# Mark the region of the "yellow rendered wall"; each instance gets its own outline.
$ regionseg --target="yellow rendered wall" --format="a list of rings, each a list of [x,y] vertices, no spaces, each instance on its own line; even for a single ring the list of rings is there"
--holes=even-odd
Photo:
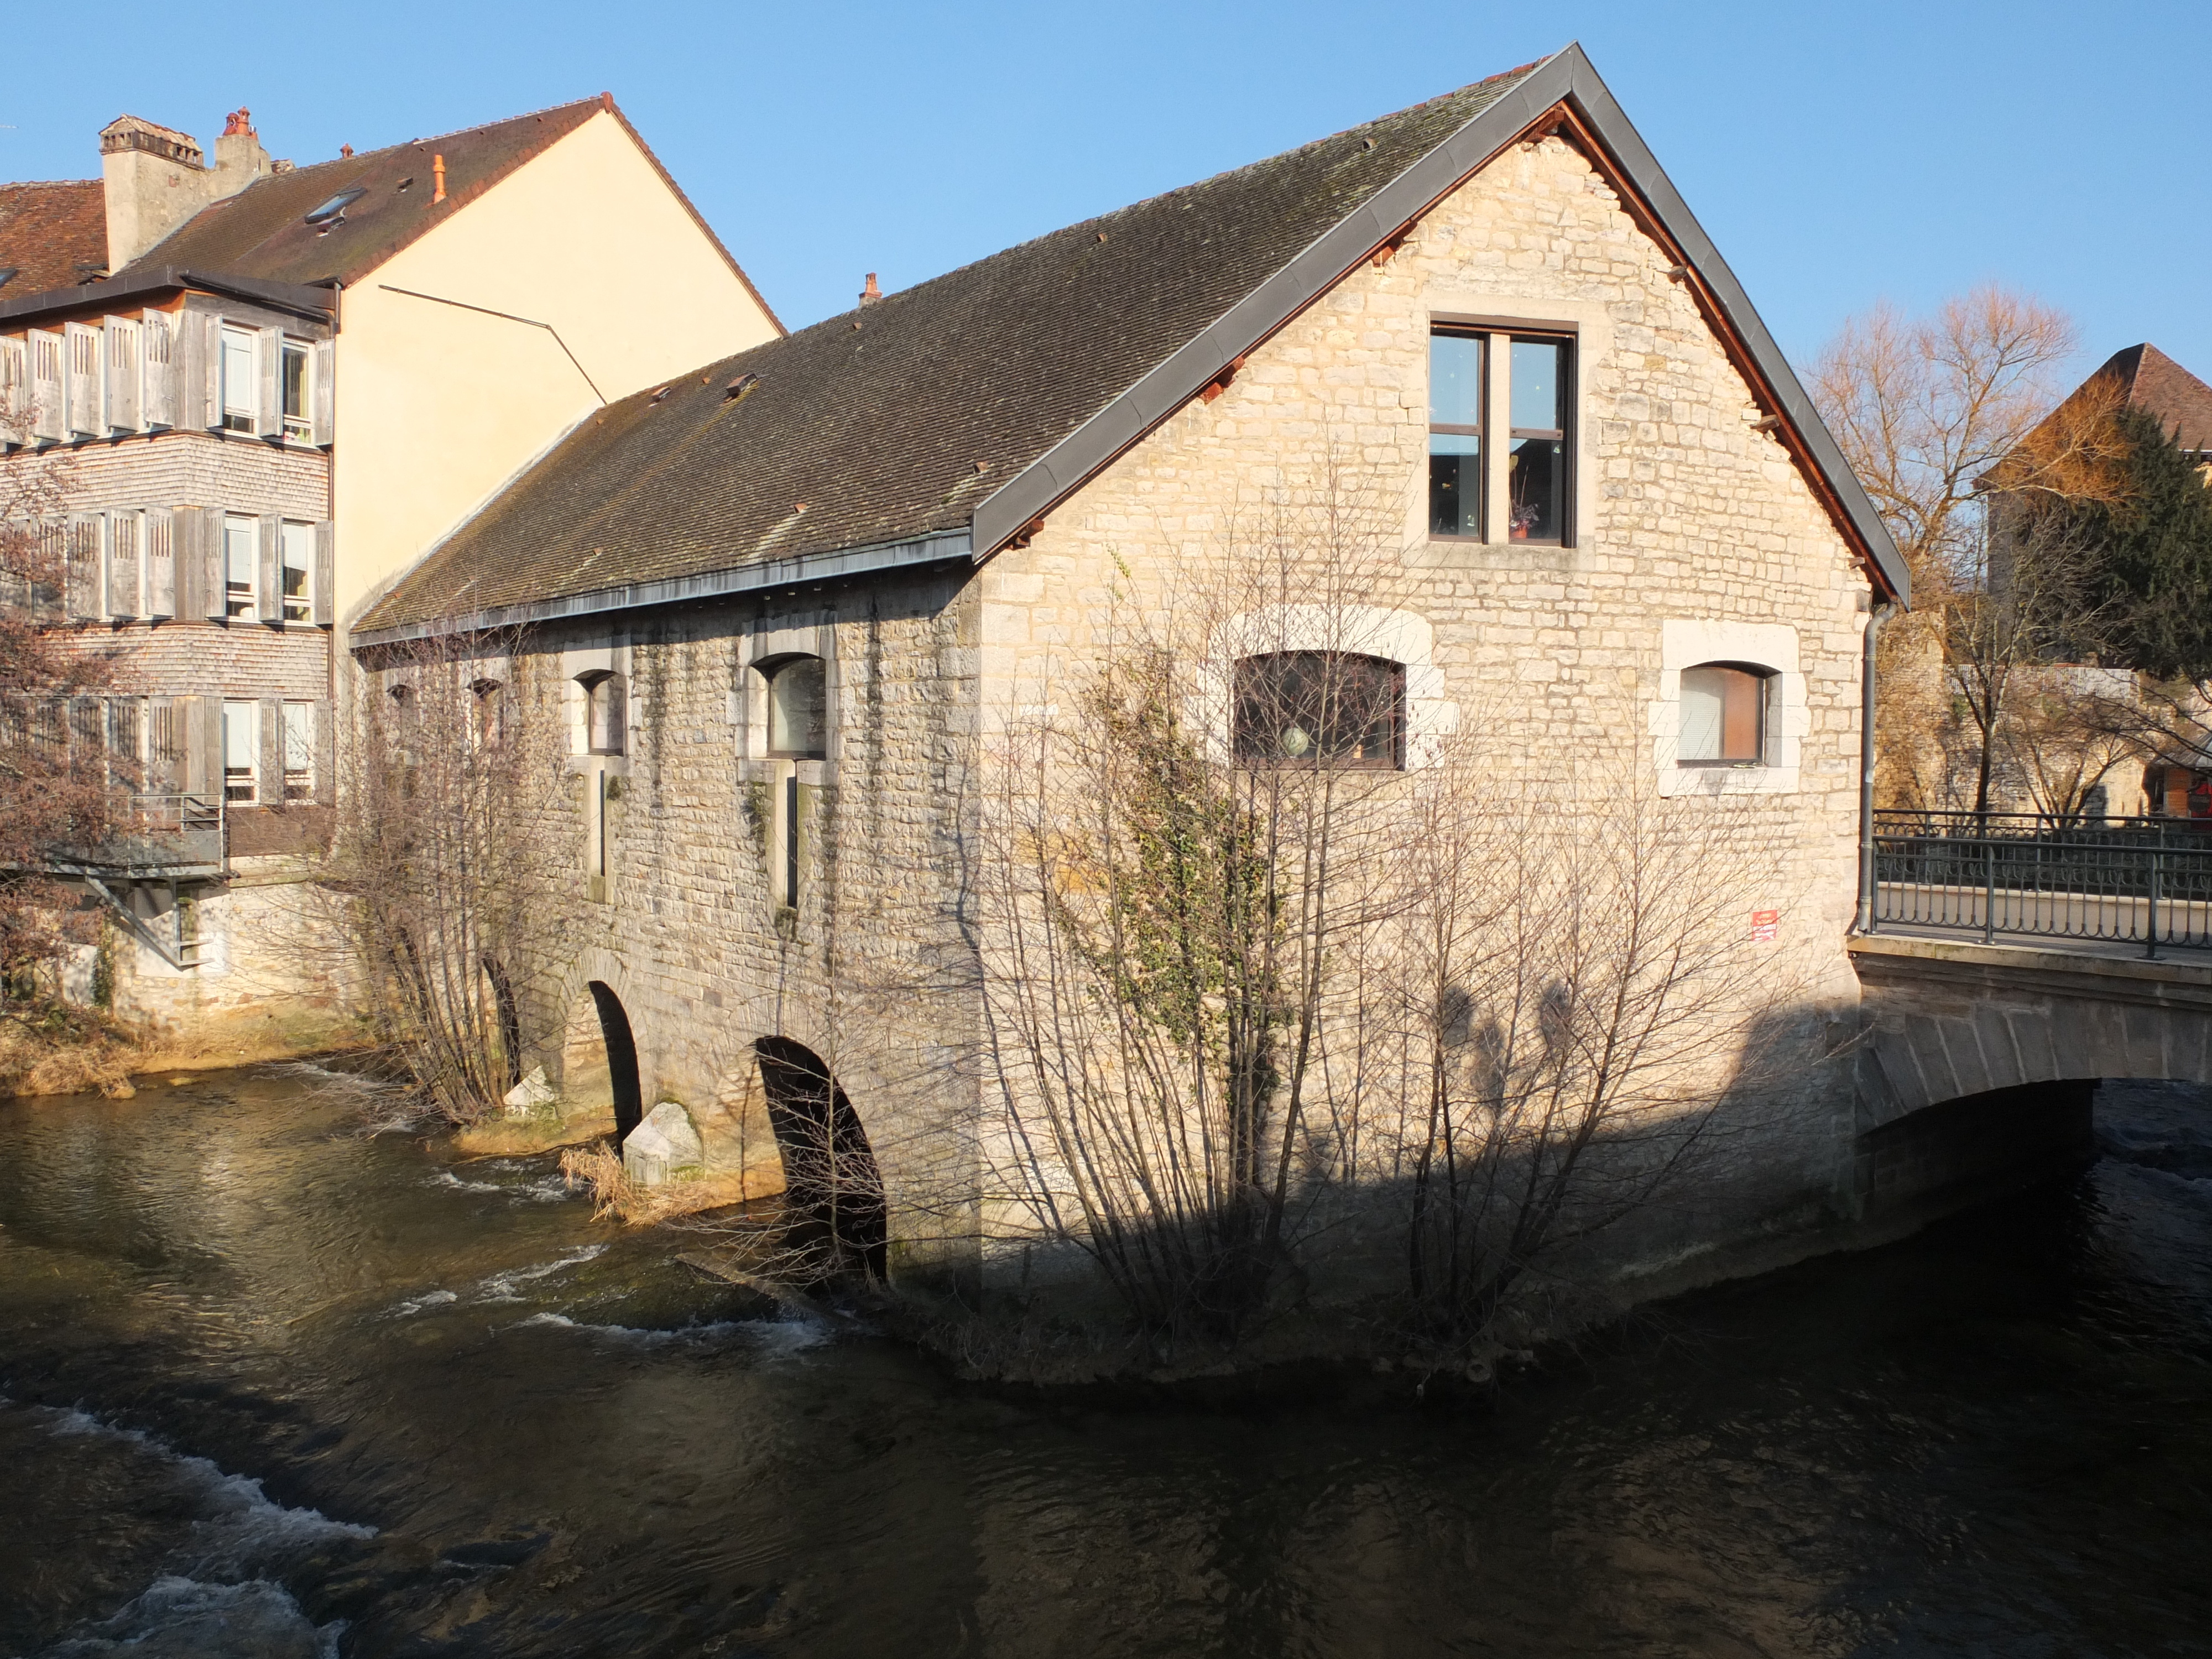
[[[342,624],[573,425],[600,404],[774,337],[775,325],[620,122],[602,111],[343,294],[337,356],[335,447],[337,613]],[[397,292],[398,288],[549,324],[559,333]]]

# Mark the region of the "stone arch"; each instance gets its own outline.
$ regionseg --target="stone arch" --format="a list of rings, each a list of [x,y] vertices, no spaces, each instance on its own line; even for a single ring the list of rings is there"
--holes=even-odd
[[[759,1038],[753,1046],[768,1111],[784,1170],[785,1190],[796,1226],[811,1230],[839,1261],[857,1264],[878,1279],[887,1276],[888,1210],[882,1176],[860,1117],[827,1063],[812,1049],[786,1036]]]
[[[597,1111],[611,1115],[617,1145],[643,1119],[647,1069],[630,1012],[636,1000],[619,959],[603,951],[592,950],[574,962],[562,982],[557,1027],[553,1035],[564,1114],[571,1117]]]

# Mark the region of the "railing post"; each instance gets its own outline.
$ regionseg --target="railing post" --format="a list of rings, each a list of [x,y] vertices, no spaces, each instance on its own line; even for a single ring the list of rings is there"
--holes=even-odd
[[[2158,914],[2160,884],[2161,848],[2154,846],[2150,852],[2150,866],[2146,954],[2148,957],[2154,959],[2157,952]],[[2162,825],[2160,841],[2163,841]]]
[[[1984,944],[1993,944],[1995,927],[1996,857],[1996,848],[1994,840],[1990,839],[1985,824],[1983,830],[1985,857]]]

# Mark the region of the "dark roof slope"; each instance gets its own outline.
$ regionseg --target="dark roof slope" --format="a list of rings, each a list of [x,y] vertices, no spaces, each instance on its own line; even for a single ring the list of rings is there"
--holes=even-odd
[[[2155,416],[2182,450],[2197,453],[2212,451],[2212,387],[2147,342],[2120,350],[2100,369],[2099,374],[2115,374],[2122,383],[2126,401]]]
[[[356,281],[598,112],[602,100],[591,99],[467,130],[267,175],[233,196],[204,209],[135,261],[130,270],[159,266],[204,269],[290,283]],[[325,234],[304,222],[305,216],[340,192],[356,186],[367,193],[344,210],[343,222]],[[447,200],[433,204],[432,161],[436,154],[445,159]]]
[[[104,190],[100,179],[26,182],[0,185],[0,267],[17,267],[17,274],[5,284],[4,297],[14,298],[79,284],[104,271],[107,260]]]
[[[1510,72],[1293,151],[1056,232],[685,376],[668,387],[610,406],[584,425],[361,620],[364,630],[828,550],[910,539],[967,526],[979,501],[1050,448],[1515,84],[1526,70]],[[725,397],[729,381],[749,372],[761,380],[742,400]]]

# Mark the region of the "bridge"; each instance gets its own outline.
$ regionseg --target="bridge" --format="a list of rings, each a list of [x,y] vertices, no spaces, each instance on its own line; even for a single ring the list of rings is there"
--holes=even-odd
[[[2113,825],[2059,822],[2027,815],[1886,812],[1875,815],[1871,921],[1849,944],[1863,992],[1855,1188],[1860,1214],[1870,1220],[1954,1206],[1963,1188],[1996,1191],[2021,1183],[2089,1146],[2089,1095],[2101,1079],[2165,1079],[2212,1084],[2212,836],[2172,821]]]

